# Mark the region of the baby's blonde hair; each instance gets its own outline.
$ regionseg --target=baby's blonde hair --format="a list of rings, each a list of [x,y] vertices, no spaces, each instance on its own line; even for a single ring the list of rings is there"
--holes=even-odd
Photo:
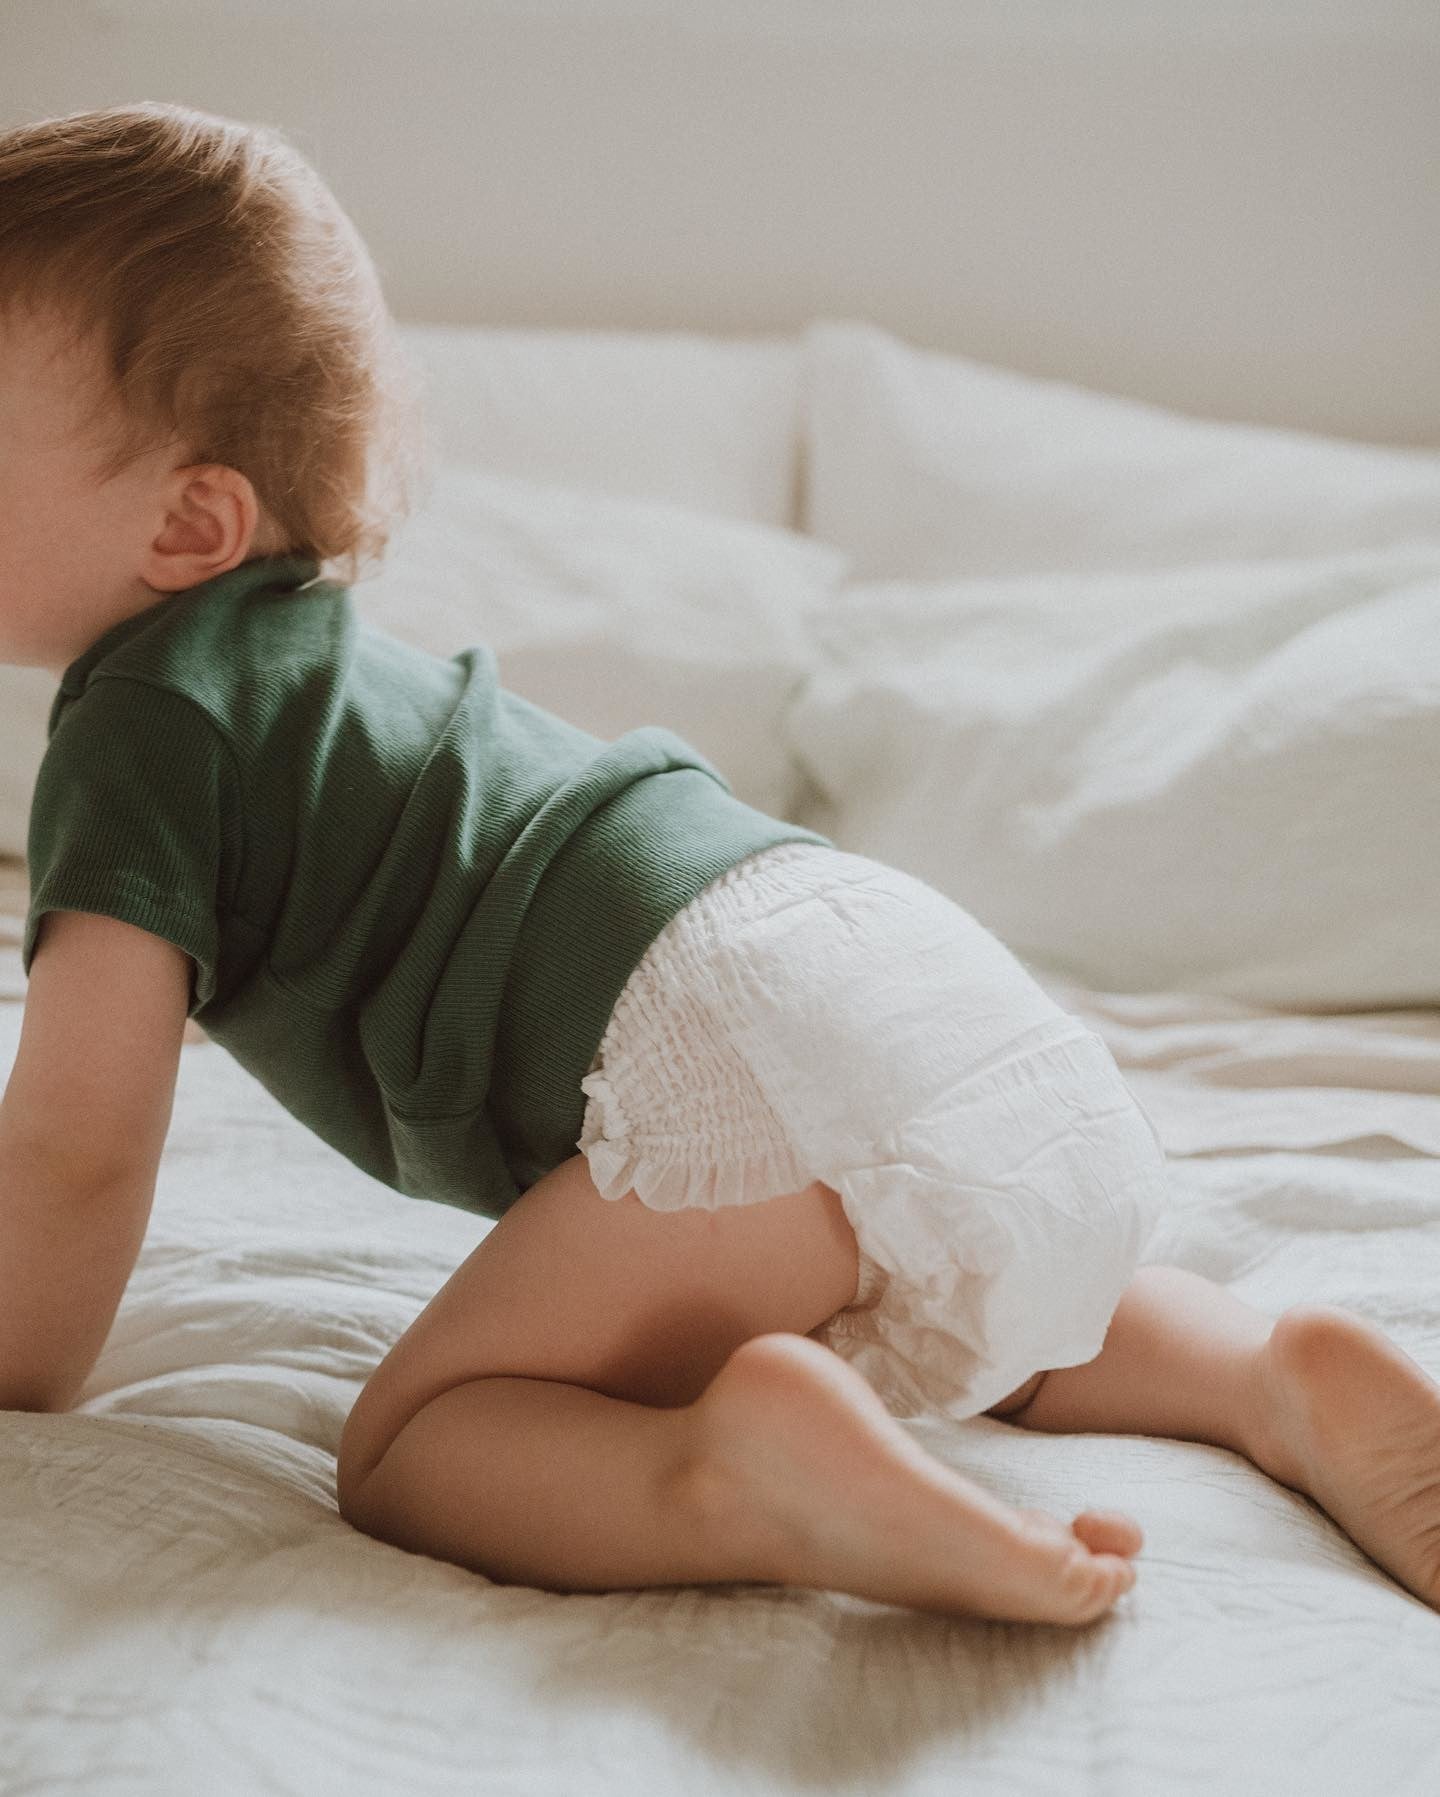
[[[380,559],[395,527],[412,511],[428,471],[419,375],[399,344],[371,257],[354,226],[316,171],[277,131],[174,105],[148,102],[48,119],[0,134],[0,314],[58,318],[76,346],[98,341],[111,377],[102,480],[158,445],[178,438],[194,461],[228,464],[251,480],[264,515],[256,547],[313,556],[326,574],[349,584]]]

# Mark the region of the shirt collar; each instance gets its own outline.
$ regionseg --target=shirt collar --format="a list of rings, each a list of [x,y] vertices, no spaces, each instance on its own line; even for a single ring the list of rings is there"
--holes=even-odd
[[[303,555],[275,555],[251,559],[199,585],[163,595],[152,605],[117,622],[66,667],[60,682],[60,693],[70,697],[79,694],[94,667],[133,636],[183,603],[188,605],[214,598],[236,600],[265,589],[286,590],[306,585],[319,575],[319,561]]]

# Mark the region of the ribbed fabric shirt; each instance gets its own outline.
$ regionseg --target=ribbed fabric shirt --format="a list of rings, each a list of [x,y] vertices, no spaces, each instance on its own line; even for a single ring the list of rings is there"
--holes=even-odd
[[[53,703],[29,823],[30,900],[21,955],[28,975],[43,913],[70,909],[118,917],[173,943],[193,959],[189,1014],[296,1118],[364,1171],[403,1193],[498,1217],[539,1177],[576,1151],[585,1102],[580,1089],[624,982],[664,924],[710,882],[753,851],[790,839],[833,846],[828,838],[745,805],[695,747],[660,725],[636,728],[607,743],[501,687],[494,652],[480,644],[443,659],[359,619],[349,590],[302,556],[257,558],[117,623],[66,668]]]

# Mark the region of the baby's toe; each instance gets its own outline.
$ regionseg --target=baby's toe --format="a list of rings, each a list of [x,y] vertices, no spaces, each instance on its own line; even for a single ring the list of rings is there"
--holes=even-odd
[[[1092,1509],[1078,1514],[1068,1526],[1049,1513],[1035,1509],[1019,1509],[1018,1514],[1027,1521],[1035,1534],[1062,1547],[1075,1538],[1094,1554],[1107,1554],[1128,1557],[1138,1553],[1143,1545],[1143,1533],[1134,1519],[1121,1511]]]
[[[1139,1525],[1124,1512],[1109,1510],[1089,1510],[1076,1516],[1071,1526],[1074,1534],[1095,1554],[1116,1555],[1128,1558],[1138,1553],[1143,1546],[1144,1537]]]
[[[1103,1613],[1135,1585],[1137,1575],[1132,1560],[1123,1556],[1104,1554],[1090,1557],[1090,1580],[1091,1594],[1088,1608],[1083,1613],[1082,1620],[1088,1620]]]
[[[1031,1567],[1038,1593],[1043,1590],[1043,1610],[1036,1611],[1034,1619],[1075,1625],[1086,1623],[1100,1616],[1136,1583],[1136,1570],[1127,1554],[1093,1550],[1077,1528],[1070,1528],[1046,1512],[1021,1510],[1025,1530],[1038,1557]],[[1118,1513],[1085,1513],[1085,1521],[1096,1521],[1096,1534],[1127,1528],[1126,1543],[1140,1535],[1136,1525]]]

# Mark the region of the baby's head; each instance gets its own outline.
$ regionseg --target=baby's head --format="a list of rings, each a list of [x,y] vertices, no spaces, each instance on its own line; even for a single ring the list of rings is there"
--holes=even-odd
[[[56,118],[0,134],[0,660],[61,669],[115,622],[258,555],[289,552],[315,558],[325,574],[349,583],[382,555],[389,535],[415,503],[426,467],[419,378],[401,350],[366,246],[319,176],[276,132],[172,105],[148,103]]]

